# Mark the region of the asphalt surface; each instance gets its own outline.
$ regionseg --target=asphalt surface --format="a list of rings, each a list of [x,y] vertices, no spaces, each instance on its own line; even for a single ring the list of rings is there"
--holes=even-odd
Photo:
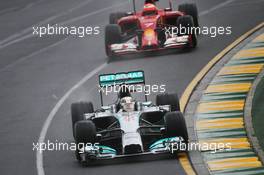
[[[264,145],[263,141],[264,137],[264,133],[262,127],[264,123],[263,117],[264,113],[263,105],[264,101],[264,87],[263,89],[264,84],[264,80],[263,77],[257,86],[254,96],[253,100],[252,109],[252,117],[254,132],[255,130],[255,135],[257,138],[262,150],[264,150]]]
[[[263,21],[264,17],[263,9],[264,5],[264,0],[231,0],[227,1],[219,0],[197,0],[198,9],[201,13],[200,22],[201,26],[232,26],[232,34],[227,36],[221,36],[214,38],[200,34],[198,48],[190,52],[179,52],[171,54],[120,60],[106,64],[106,57],[104,53],[103,28],[107,23],[109,13],[113,11],[127,10],[131,9],[131,5],[123,0],[102,0],[98,1],[92,0],[85,1],[77,0],[43,0],[35,1],[31,0],[13,1],[3,0],[0,6],[0,106],[0,139],[0,173],[4,175],[25,174],[37,174],[36,161],[36,152],[32,150],[32,143],[37,142],[44,123],[54,107],[67,92],[92,71],[100,66],[103,68],[98,73],[105,73],[141,69],[145,71],[147,84],[165,84],[167,92],[176,92],[180,95],[192,79],[209,60],[239,36]],[[155,175],[164,174],[185,174],[177,159],[147,161],[116,164],[85,168],[79,166],[74,158],[74,153],[67,151],[45,151],[43,161],[43,168],[46,175],[74,174],[108,175],[123,174],[150,174]],[[73,92],[69,96],[59,108],[47,130],[46,140],[65,142],[73,141],[71,129],[70,112],[70,103],[82,100],[93,101],[95,106],[99,106],[99,97],[97,91],[97,73]],[[32,37],[32,25],[42,24],[52,24],[61,23],[79,26],[100,26],[100,35],[88,36],[84,38],[60,36]],[[154,100],[155,94],[151,94],[150,99]],[[161,2],[163,6],[167,2]],[[178,1],[174,4],[182,3]]]

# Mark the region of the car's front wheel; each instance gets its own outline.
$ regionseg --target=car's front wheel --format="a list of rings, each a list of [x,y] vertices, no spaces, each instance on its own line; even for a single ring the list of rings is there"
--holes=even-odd
[[[90,120],[83,120],[75,123],[74,132],[75,130],[75,143],[77,144],[77,148],[80,148],[81,146],[85,147],[86,144],[94,144],[96,141],[96,127],[94,123]],[[81,150],[76,149],[75,154],[77,160],[80,161],[81,159],[79,151]]]
[[[111,45],[113,44],[117,44],[122,42],[122,35],[120,26],[119,26],[116,24],[108,24],[105,28],[105,47],[106,53],[109,58],[108,62],[109,60],[110,62],[110,59],[114,56],[110,48]]]
[[[179,31],[178,31],[180,35],[187,35],[191,36],[191,41],[188,46],[191,48],[195,48],[197,46],[197,42],[196,29],[195,31],[194,26],[193,17],[189,15],[184,15],[186,16],[181,16],[177,18],[177,25],[179,29]]]
[[[93,104],[90,102],[76,102],[78,103],[73,103],[71,106],[71,111],[72,123],[73,135],[75,139],[75,129],[74,131],[75,124],[76,122],[81,121],[85,119],[84,116],[85,113],[93,113],[94,111]]]
[[[193,16],[192,17],[194,22],[194,26],[197,27],[199,27],[198,14],[198,12],[196,4],[192,3],[183,3],[185,4],[180,4],[178,8],[178,10],[186,14],[187,15]]]
[[[168,137],[182,137],[184,141],[184,143],[188,143],[188,134],[186,125],[184,117],[182,113],[178,111],[176,112],[170,112],[166,113],[164,117],[165,131],[165,135]]]

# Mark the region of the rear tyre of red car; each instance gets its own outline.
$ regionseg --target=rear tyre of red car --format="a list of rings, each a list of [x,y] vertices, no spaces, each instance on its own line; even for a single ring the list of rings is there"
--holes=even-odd
[[[188,144],[188,134],[186,125],[185,120],[183,114],[179,111],[175,111],[177,112],[169,112],[165,114],[164,119],[165,127],[165,131],[166,137],[181,137],[184,139],[184,143]]]
[[[127,13],[125,12],[114,12],[116,13],[111,13],[109,17],[109,24],[117,24],[118,20],[122,18],[123,17],[127,16]]]
[[[195,48],[197,45],[197,41],[196,30],[194,28],[194,24],[192,16],[188,15],[184,15],[186,16],[181,16],[177,18],[177,27],[178,25],[180,35],[190,35],[191,37],[191,41],[188,46],[188,47],[193,48]]]
[[[195,27],[199,27],[198,14],[198,12],[196,4],[192,3],[186,3],[179,5],[178,10],[185,13],[187,15],[189,15],[193,17],[194,25]]]
[[[108,61],[110,61],[114,56],[114,55],[110,49],[111,48],[109,48],[111,44],[117,44],[122,42],[122,35],[120,26],[119,26],[116,24],[108,24],[105,28],[105,45],[106,55],[107,55],[109,59]]]
[[[79,102],[71,104],[71,111],[72,123],[73,135],[75,139],[75,129],[74,131],[75,124],[76,122],[81,121],[85,119],[84,116],[85,113],[93,113],[94,111],[93,104],[90,102]]]
[[[157,106],[164,105],[170,105],[171,107],[171,111],[180,111],[180,107],[178,95],[176,93],[174,94],[162,93],[164,94],[158,94],[156,97],[156,104]]]

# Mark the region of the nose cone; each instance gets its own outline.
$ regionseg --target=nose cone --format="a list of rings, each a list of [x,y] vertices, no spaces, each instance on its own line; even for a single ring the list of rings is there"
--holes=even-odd
[[[156,32],[151,28],[147,28],[149,29],[145,29],[145,30],[142,37],[142,45],[143,47],[152,48],[157,47],[158,45]]]
[[[125,146],[124,150],[124,154],[131,154],[142,153],[142,147],[138,144],[133,144]]]
[[[143,152],[143,145],[142,147],[143,143],[142,142],[140,132],[139,134],[136,130],[135,132],[129,132],[123,133],[122,139],[123,151],[124,154],[130,154],[139,153]]]
[[[155,33],[153,29],[149,28],[144,31],[144,35],[145,39],[150,40],[151,40],[155,37]]]

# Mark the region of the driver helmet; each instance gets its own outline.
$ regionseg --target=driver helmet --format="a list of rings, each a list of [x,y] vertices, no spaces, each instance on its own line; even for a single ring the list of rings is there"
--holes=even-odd
[[[155,4],[155,0],[145,0],[145,4],[152,3],[150,4]]]
[[[121,108],[124,110],[122,111],[129,112],[135,111],[135,102],[131,96],[126,96],[128,97],[123,97],[120,101]]]
[[[152,15],[156,15],[158,11],[157,7],[155,5],[151,3],[148,3],[144,5],[143,10],[143,15],[146,16]]]
[[[129,88],[125,85],[122,85],[120,88],[118,95],[119,100],[120,99],[124,97],[131,96]]]

